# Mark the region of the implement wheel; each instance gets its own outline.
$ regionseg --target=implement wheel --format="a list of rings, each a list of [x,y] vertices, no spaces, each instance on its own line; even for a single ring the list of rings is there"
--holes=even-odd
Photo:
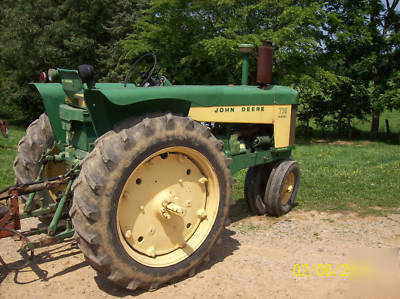
[[[292,160],[282,160],[277,162],[273,168],[269,178],[265,192],[264,202],[265,204],[267,213],[272,216],[280,216],[286,214],[292,209],[299,185],[300,177],[300,169],[298,163]]]
[[[222,144],[206,128],[193,120],[169,114],[161,117],[147,118],[135,125],[109,132],[98,139],[95,148],[83,162],[81,172],[73,187],[74,196],[72,208],[70,212],[80,247],[91,265],[110,280],[130,290],[138,288],[155,289],[160,285],[188,274],[193,275],[197,266],[208,257],[209,252],[221,234],[228,212],[231,195],[231,180],[226,158],[222,150]]]
[[[55,145],[55,141],[52,129],[48,118],[46,114],[42,114],[39,118],[30,124],[26,131],[26,135],[19,141],[18,148],[18,153],[14,161],[14,172],[18,183],[26,183],[34,181],[39,173],[41,165],[39,161],[41,155],[51,148],[51,154],[58,154],[59,150]],[[65,174],[66,170],[66,166],[65,162],[48,162],[42,174],[42,178],[51,178],[56,176]],[[51,203],[56,201],[57,195],[65,189],[65,185],[61,185],[55,190],[45,190],[38,192],[34,202],[34,208],[39,207],[39,203],[38,198],[43,197],[46,204]],[[26,200],[29,196],[25,195],[22,198]]]

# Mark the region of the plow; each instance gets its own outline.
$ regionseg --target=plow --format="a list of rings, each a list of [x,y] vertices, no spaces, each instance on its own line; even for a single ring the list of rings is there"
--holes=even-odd
[[[93,66],[83,64],[76,69],[51,69],[40,76],[43,82],[30,84],[39,93],[46,111],[28,127],[26,134],[19,143],[14,165],[16,184],[0,191],[0,238],[12,236],[21,241],[20,253],[25,257],[24,267],[32,260],[34,249],[72,237],[76,239],[89,264],[102,275],[122,288],[155,290],[163,284],[195,274],[200,265],[209,260],[210,252],[221,237],[232,201],[232,174],[248,168],[244,184],[244,196],[249,209],[254,214],[278,217],[287,213],[292,209],[299,185],[300,173],[299,165],[291,157],[295,139],[297,92],[289,87],[272,84],[272,45],[267,42],[258,48],[257,85],[248,86],[248,59],[255,47],[245,43],[238,47],[243,58],[241,85],[173,85],[167,77],[156,72],[157,56],[149,52],[135,60],[122,83],[96,83]],[[21,232],[21,219],[36,217],[46,227]],[[33,242],[29,240],[31,235],[45,234]]]

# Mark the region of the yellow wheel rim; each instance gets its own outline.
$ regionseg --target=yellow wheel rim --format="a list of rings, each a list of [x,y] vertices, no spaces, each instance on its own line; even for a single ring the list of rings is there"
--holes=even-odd
[[[185,147],[171,147],[159,151],[146,158],[131,174],[125,184],[119,200],[117,211],[117,221],[119,237],[125,249],[134,260],[150,267],[163,267],[175,264],[185,259],[198,249],[208,236],[213,226],[218,212],[219,202],[219,186],[216,174],[209,160],[199,152],[193,149]]]
[[[45,178],[52,178],[66,173],[66,165],[65,161],[57,162],[56,162],[51,161],[47,162],[44,170],[44,174]],[[51,190],[49,188],[48,192],[52,200],[55,202],[58,197],[59,194],[64,192],[65,188],[66,188],[66,184],[63,184],[56,187]],[[52,155],[56,155],[60,153],[59,149],[54,145],[50,154]]]
[[[294,188],[295,180],[295,176],[293,172],[290,172],[286,178],[283,189],[282,190],[281,202],[282,204],[286,204],[290,199]]]

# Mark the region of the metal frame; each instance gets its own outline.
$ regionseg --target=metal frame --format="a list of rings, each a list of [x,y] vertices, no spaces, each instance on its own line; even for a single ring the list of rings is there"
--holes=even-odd
[[[43,154],[40,160],[42,164],[35,181],[30,183],[13,185],[1,191],[0,194],[8,192],[8,195],[0,198],[1,201],[6,201],[6,205],[8,209],[7,213],[0,219],[0,238],[2,238],[14,235],[23,240],[23,244],[19,250],[22,253],[32,252],[27,257],[24,266],[33,259],[33,249],[54,243],[66,238],[72,237],[74,233],[69,217],[66,218],[64,225],[60,222],[63,211],[64,212],[71,189],[74,180],[79,173],[80,166],[76,165],[64,175],[44,180],[42,178],[42,174],[48,161],[63,161],[65,158],[63,153],[56,155],[51,155],[49,150]],[[45,206],[43,198],[40,198],[40,208],[33,210],[33,203],[37,192],[50,189],[66,183],[67,185],[61,197],[53,203],[49,204]],[[34,217],[45,216],[47,215],[53,215],[51,222],[46,229],[34,229],[24,232],[16,231],[21,228],[20,219],[24,219]],[[29,194],[28,198],[24,205],[23,213],[19,214],[19,196]],[[38,235],[46,232],[47,235],[34,242],[29,241],[28,236]],[[0,262],[6,265],[3,259],[0,258]]]

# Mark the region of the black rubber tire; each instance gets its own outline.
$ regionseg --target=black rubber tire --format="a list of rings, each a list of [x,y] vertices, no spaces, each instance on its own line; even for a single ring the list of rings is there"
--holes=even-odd
[[[18,142],[18,153],[14,161],[14,171],[17,183],[27,183],[35,180],[39,172],[41,165],[39,162],[40,157],[47,149],[51,149],[55,145],[55,140],[51,126],[47,115],[43,113],[40,117],[29,125],[26,131],[26,135]],[[38,197],[43,197],[46,204],[54,202],[51,198],[47,190],[37,192],[34,203],[35,207],[39,207]],[[21,197],[24,201],[29,197],[25,195]]]
[[[255,166],[249,168],[246,174],[244,186],[244,193],[246,202],[250,212],[257,215],[264,215],[266,212],[266,207],[264,203],[264,197],[268,179],[272,170],[273,166],[272,164],[264,164]]]
[[[70,211],[70,215],[76,232],[75,236],[81,249],[91,266],[110,280],[119,285],[130,290],[141,288],[152,290],[167,282],[178,279],[188,274],[192,275],[203,260],[208,260],[209,252],[219,238],[229,211],[229,205],[231,198],[231,178],[228,166],[231,159],[227,159],[223,151],[223,143],[217,140],[207,128],[189,118],[168,114],[160,117],[146,118],[137,124],[123,129],[113,130],[100,137],[96,142],[94,150],[85,158],[82,164],[81,173],[72,186],[73,194],[73,205]],[[220,200],[216,218],[210,232],[200,247],[189,256],[178,263],[163,267],[153,267],[147,266],[137,261],[126,252],[118,235],[116,216],[120,196],[125,183],[134,169],[143,161],[152,154],[160,150],[172,146],[181,146],[193,148],[202,153],[211,163],[217,176],[220,190]]]
[[[269,178],[265,192],[264,201],[266,208],[267,213],[272,216],[278,217],[283,215],[289,212],[292,208],[298,191],[300,179],[300,170],[299,166],[297,162],[292,160],[281,160],[277,161],[272,170]],[[294,177],[294,186],[289,200],[283,205],[281,200],[284,192],[283,188],[287,178],[290,173],[293,173]]]

